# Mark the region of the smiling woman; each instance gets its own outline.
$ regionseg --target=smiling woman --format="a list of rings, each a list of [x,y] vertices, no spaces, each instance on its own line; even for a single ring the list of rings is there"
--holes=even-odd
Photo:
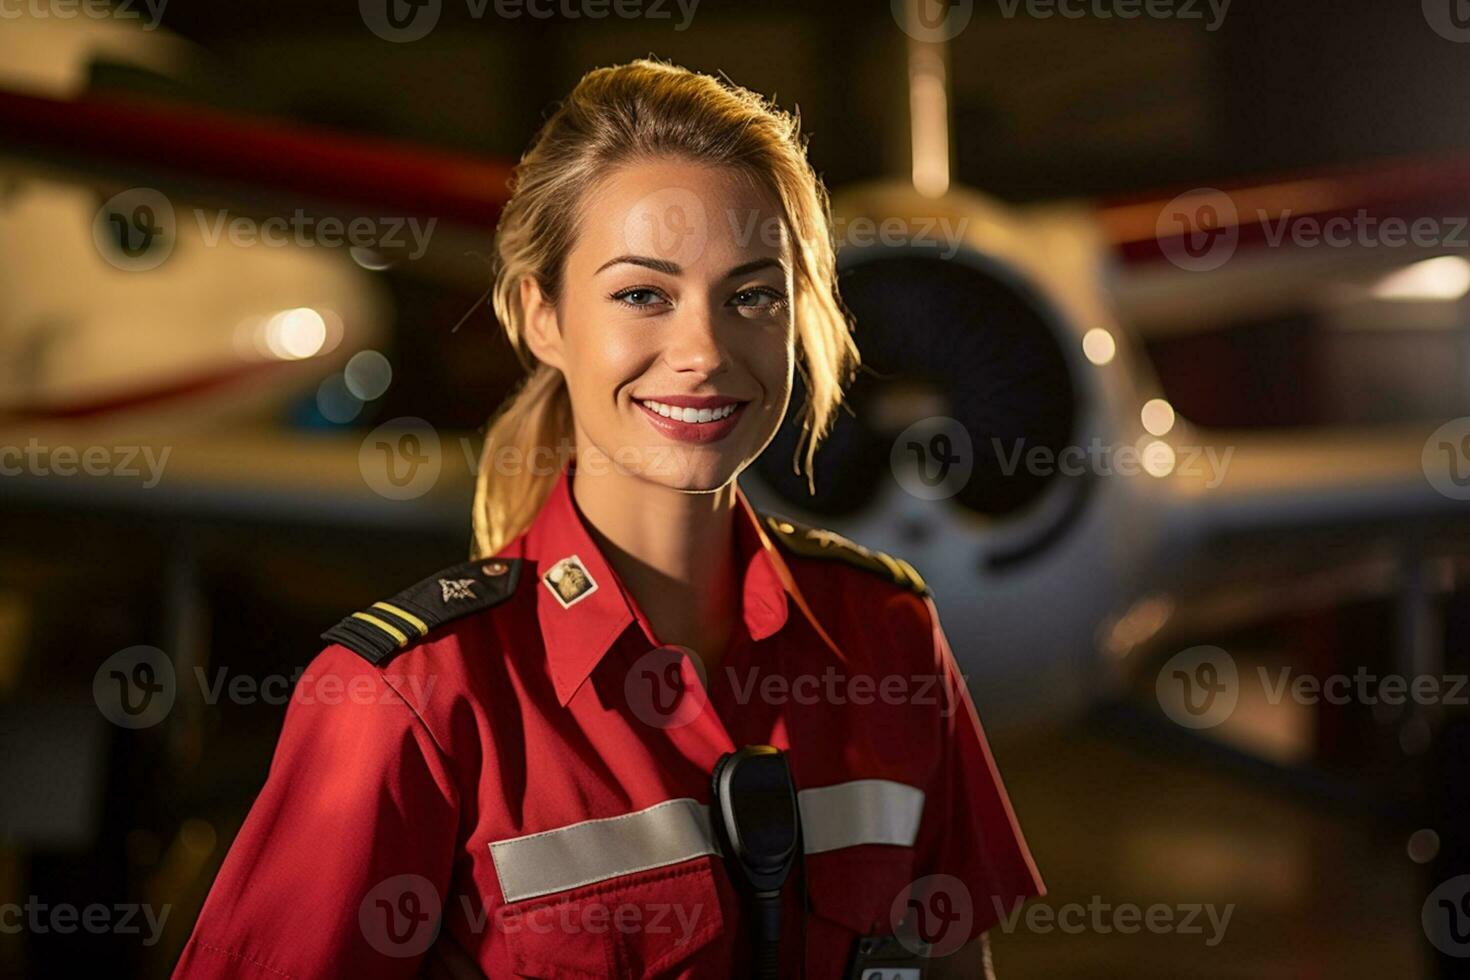
[[[906,561],[751,507],[736,479],[772,442],[802,372],[806,472],[859,360],[837,296],[825,193],[806,160],[796,121],[751,92],[679,68],[646,61],[591,72],[548,120],[517,168],[499,231],[494,307],[529,376],[490,425],[474,507],[474,557],[342,619],[309,669],[362,698],[293,699],[267,783],[220,872],[179,968],[182,976],[384,976],[691,977],[906,975],[981,975],[983,932],[1041,886],[924,580]]]
[[[646,61],[588,74],[547,123],[512,177],[513,197],[499,223],[494,310],[531,374],[488,432],[475,509],[477,552],[491,555],[535,514],[555,479],[555,473],[493,466],[494,460],[523,458],[533,447],[565,441],[609,408],[595,403],[594,387],[614,385],[614,417],[628,418],[633,403],[651,399],[673,408],[716,408],[683,377],[659,377],[648,369],[661,341],[655,326],[685,325],[692,313],[705,316],[704,330],[678,332],[680,368],[700,370],[699,359],[716,351],[709,396],[756,404],[757,412],[740,411],[741,440],[681,460],[691,468],[664,477],[688,481],[682,489],[713,489],[725,484],[770,441],[786,409],[794,364],[812,394],[803,408],[806,469],[858,364],[858,353],[836,297],[835,267],[825,193],[805,157],[796,119],[771,108],[756,94],[678,69]],[[588,334],[584,357],[618,356],[595,382],[558,364],[551,322],[575,337]],[[649,443],[649,431],[623,432],[632,442],[605,428],[587,442],[596,449]],[[734,428],[699,438],[710,443]]]

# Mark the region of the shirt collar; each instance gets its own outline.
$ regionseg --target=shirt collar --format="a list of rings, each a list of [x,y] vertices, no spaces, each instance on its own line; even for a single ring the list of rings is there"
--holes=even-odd
[[[558,700],[564,707],[625,629],[636,621],[652,645],[656,641],[649,623],[598,548],[571,494],[572,471],[565,465],[549,495],[525,534],[521,553],[530,566],[524,571],[536,588],[538,616]],[[758,641],[774,635],[786,624],[793,601],[829,648],[841,655],[803,597],[791,570],[761,525],[761,521],[737,483],[735,516],[737,573],[741,578],[742,617],[751,639]],[[561,574],[573,574],[565,590],[569,603],[547,579],[560,562]],[[590,583],[583,583],[574,566],[578,564]]]

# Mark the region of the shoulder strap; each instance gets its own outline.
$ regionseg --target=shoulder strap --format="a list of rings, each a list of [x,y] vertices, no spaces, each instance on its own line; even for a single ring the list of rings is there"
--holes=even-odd
[[[399,652],[417,643],[433,629],[467,614],[493,607],[515,593],[523,559],[488,558],[464,562],[438,572],[392,597],[353,613],[322,634],[322,639],[342,644],[375,665],[381,665]]]
[[[903,559],[863,546],[836,532],[803,524],[787,518],[769,514],[761,516],[765,524],[779,542],[796,554],[806,557],[839,559],[851,565],[881,576],[899,586],[921,595],[930,595],[929,588],[915,568]]]

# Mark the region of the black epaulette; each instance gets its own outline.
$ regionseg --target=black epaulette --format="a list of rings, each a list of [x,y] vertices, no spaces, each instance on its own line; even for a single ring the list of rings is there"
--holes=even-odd
[[[809,557],[839,559],[859,568],[881,575],[898,585],[922,596],[930,595],[930,589],[912,565],[904,560],[861,545],[833,531],[802,524],[788,518],[771,515],[762,515],[765,524],[775,535],[776,539],[798,555]]]
[[[507,599],[517,588],[522,559],[489,558],[469,561],[448,568],[385,600],[350,615],[321,635],[323,639],[346,646],[374,665],[381,665],[393,656],[418,642],[431,630],[464,615],[489,608]]]

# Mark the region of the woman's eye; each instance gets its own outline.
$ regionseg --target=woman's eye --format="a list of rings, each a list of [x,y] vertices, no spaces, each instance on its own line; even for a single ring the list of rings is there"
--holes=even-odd
[[[732,304],[738,307],[754,310],[760,312],[769,312],[779,309],[784,305],[786,297],[783,293],[769,287],[754,287],[738,291],[732,298]]]
[[[655,290],[643,287],[633,287],[613,294],[611,298],[628,306],[641,307],[650,307],[661,301],[663,297]]]

